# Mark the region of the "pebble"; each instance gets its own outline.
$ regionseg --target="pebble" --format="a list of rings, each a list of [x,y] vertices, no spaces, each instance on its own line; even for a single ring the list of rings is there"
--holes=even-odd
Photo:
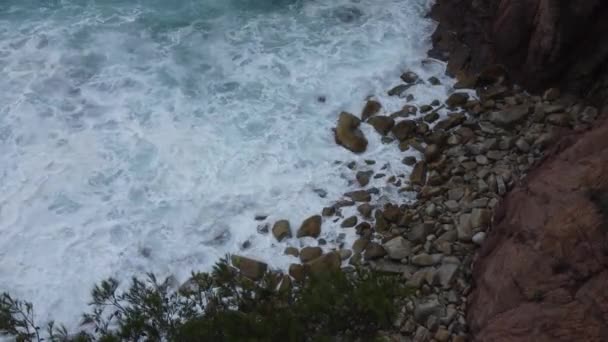
[[[479,232],[474,235],[473,234],[472,240],[475,244],[480,245],[482,244],[486,237],[486,233],[484,232]]]
[[[410,242],[400,236],[392,239],[385,243],[383,246],[387,253],[390,259],[399,260],[409,257],[411,254],[412,247]]]

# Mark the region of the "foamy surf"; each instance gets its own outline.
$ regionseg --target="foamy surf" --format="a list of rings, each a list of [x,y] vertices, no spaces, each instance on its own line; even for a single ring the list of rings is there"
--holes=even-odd
[[[366,153],[357,156],[336,145],[331,130],[340,111],[347,110],[358,115],[368,95],[380,99],[387,114],[401,108],[405,100],[386,96],[386,91],[399,82],[400,71],[411,69],[425,79],[433,75],[442,79],[442,86],[418,85],[410,89],[418,105],[446,95],[450,81],[443,78],[443,65],[424,62],[434,24],[424,17],[430,3],[426,0],[348,1],[159,1],[113,1],[104,5],[75,0],[56,1],[43,6],[36,1],[8,0],[0,4],[0,289],[33,302],[42,321],[50,317],[73,326],[86,306],[92,284],[110,275],[124,281],[148,271],[185,280],[192,270],[207,270],[225,253],[237,253],[261,259],[276,268],[285,268],[296,259],[282,254],[285,247],[318,243],[311,239],[289,239],[278,244],[271,234],[259,234],[256,226],[287,218],[295,229],[304,218],[317,213],[356,186],[344,163],[372,159],[377,163],[368,167],[390,175],[410,172],[396,144],[382,144],[379,136],[367,125],[363,129],[370,142]],[[328,249],[353,240],[354,230],[340,228],[338,223],[326,221],[321,235]],[[383,187],[383,180],[372,180],[371,186]],[[268,216],[264,221],[255,221],[255,215]],[[403,196],[386,190],[385,196]]]

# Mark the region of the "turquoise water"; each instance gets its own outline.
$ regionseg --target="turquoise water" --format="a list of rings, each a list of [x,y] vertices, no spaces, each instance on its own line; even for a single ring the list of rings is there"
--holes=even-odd
[[[400,71],[411,68],[424,77],[442,75],[441,64],[422,64],[434,24],[423,17],[429,7],[427,0],[283,0],[279,1],[243,0],[150,0],[146,1],[4,0],[0,3],[0,261],[0,288],[32,301],[45,319],[51,311],[59,321],[74,323],[85,306],[92,284],[110,275],[122,279],[148,271],[185,279],[192,269],[207,269],[224,253],[241,253],[266,260],[273,267],[285,267],[295,259],[281,255],[286,246],[316,245],[317,241],[292,239],[278,244],[271,236],[257,233],[255,214],[269,215],[268,222],[287,217],[294,227],[351,188],[352,173],[334,161],[377,159],[376,168],[391,163],[384,173],[397,174],[410,171],[399,162],[403,156],[394,145],[383,145],[370,127],[363,127],[370,141],[369,151],[358,157],[335,145],[331,131],[340,110],[359,111],[367,96],[377,96],[389,113],[403,105],[405,100],[385,98],[386,89],[397,84]],[[322,237],[328,240],[327,250],[354,237],[354,233],[325,221]],[[448,88],[421,85],[411,88],[419,103],[443,96]],[[379,179],[372,186],[384,186]]]

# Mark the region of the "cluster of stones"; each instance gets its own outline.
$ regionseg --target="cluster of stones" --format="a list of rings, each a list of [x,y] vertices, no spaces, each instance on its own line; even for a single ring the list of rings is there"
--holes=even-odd
[[[402,277],[404,286],[413,289],[415,294],[402,304],[402,311],[394,323],[395,330],[386,335],[395,340],[432,341],[466,341],[466,297],[470,289],[470,266],[475,248],[482,243],[492,223],[493,212],[503,195],[525,176],[526,172],[542,158],[543,152],[558,135],[561,129],[586,129],[598,114],[598,110],[560,95],[557,89],[549,89],[541,96],[532,96],[506,83],[500,68],[493,67],[465,82],[458,83],[455,88],[471,87],[476,91],[477,99],[456,89],[443,104],[436,101],[428,105],[417,107],[407,104],[399,112],[381,116],[382,104],[373,100],[367,101],[360,118],[350,113],[340,113],[335,131],[337,143],[354,152],[363,152],[368,143],[359,126],[363,123],[372,125],[383,138],[383,143],[396,143],[403,152],[413,148],[421,153],[420,159],[409,156],[400,161],[413,167],[412,174],[387,177],[387,182],[402,192],[415,193],[417,201],[410,203],[391,203],[380,205],[373,202],[380,194],[378,189],[367,187],[374,171],[361,171],[355,163],[347,164],[362,189],[347,193],[332,207],[324,208],[321,214],[306,219],[296,231],[296,237],[320,237],[323,219],[342,219],[342,228],[355,228],[359,238],[350,249],[343,249],[323,254],[321,247],[289,248],[284,252],[300,258],[302,264],[292,264],[288,274],[296,280],[304,279],[307,274],[341,269],[342,261],[347,260],[351,267],[365,267]],[[404,95],[412,84],[420,81],[414,73],[408,72],[401,77],[405,83],[390,90],[388,94],[412,100]],[[265,264],[246,259],[247,269],[237,266],[243,273],[255,280],[267,270]],[[274,223],[272,232],[278,241],[293,236],[289,222],[282,220]],[[339,210],[345,206],[356,206],[359,215],[343,218]],[[441,120],[438,110],[444,108],[452,112]],[[429,79],[431,85],[439,82],[435,79]],[[236,264],[244,265],[241,256]]]

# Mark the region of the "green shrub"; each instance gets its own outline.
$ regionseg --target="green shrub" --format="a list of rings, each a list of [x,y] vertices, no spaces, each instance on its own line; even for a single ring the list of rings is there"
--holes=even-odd
[[[123,292],[118,291],[119,283],[113,279],[104,280],[92,290],[91,312],[83,315],[82,331],[70,335],[64,327],[50,323],[44,333],[35,325],[32,305],[3,294],[0,304],[0,334],[12,336],[21,341],[248,341],[287,341],[372,340],[379,330],[389,328],[396,312],[395,301],[409,293],[400,284],[397,278],[363,271],[348,274],[340,272],[330,273],[288,286],[291,282],[290,278],[268,271],[261,280],[254,282],[241,276],[225,259],[216,265],[211,273],[193,273],[191,279],[176,292],[170,278],[160,281],[150,273],[145,281],[134,278],[129,288]]]

